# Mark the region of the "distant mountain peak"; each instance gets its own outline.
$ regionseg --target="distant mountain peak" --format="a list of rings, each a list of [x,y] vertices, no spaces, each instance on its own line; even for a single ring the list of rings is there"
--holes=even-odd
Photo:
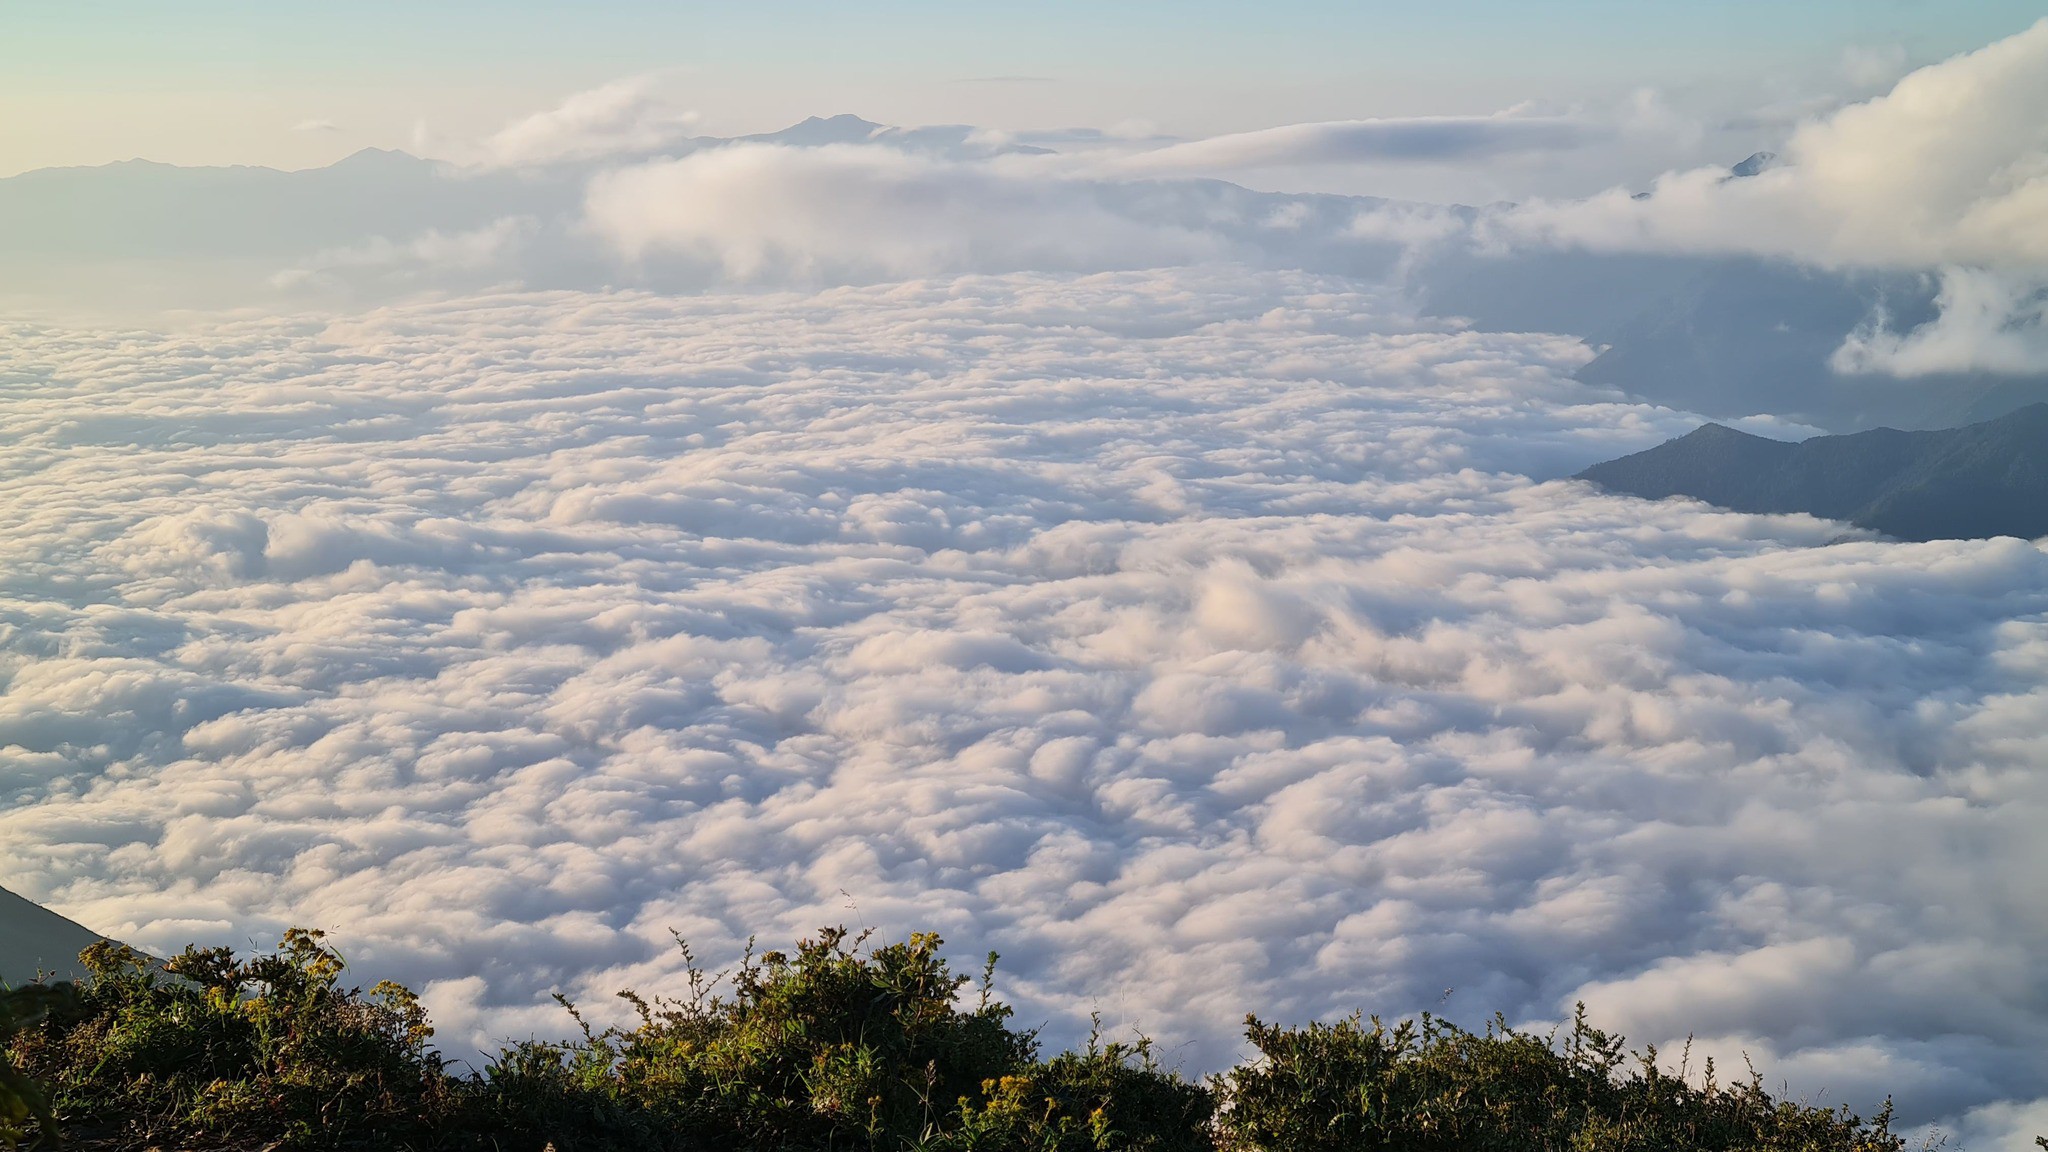
[[[1748,178],[1784,165],[1778,153],[1768,151],[1758,151],[1731,167],[1730,178]]]
[[[852,114],[841,114],[828,117],[813,116],[780,131],[743,137],[747,141],[808,147],[836,144],[866,142],[877,133],[887,131],[887,127]]]
[[[1717,422],[1707,422],[1679,439],[1688,441],[1739,440],[1760,440],[1768,438],[1756,436]]]
[[[869,121],[855,114],[843,113],[828,117],[810,116],[795,127],[823,125],[828,125],[844,128],[859,128],[871,130],[884,126],[877,123]]]
[[[336,163],[367,162],[394,160],[417,161],[419,158],[401,150],[366,146],[344,157]]]
[[[371,147],[365,147],[342,158],[328,166],[332,168],[365,169],[415,167],[429,162],[404,151]]]

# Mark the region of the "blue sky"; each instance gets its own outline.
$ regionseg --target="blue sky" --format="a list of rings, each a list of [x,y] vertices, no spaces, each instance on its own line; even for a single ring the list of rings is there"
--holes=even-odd
[[[2048,9],[2024,0],[1809,0],[1803,4],[1468,0],[1446,3],[1200,0],[990,5],[908,0],[853,5],[806,0],[746,5],[446,1],[423,5],[371,0],[345,5],[214,0],[174,5],[127,0],[12,0],[0,23],[0,171],[143,156],[180,162],[312,164],[364,145],[405,146],[422,122],[440,134],[473,134],[581,88],[629,74],[665,70],[713,131],[762,130],[811,113],[850,111],[897,123],[964,121],[1014,128],[1141,121],[1189,136],[1308,119],[1488,111],[1520,102],[1596,100],[1646,85],[1703,99],[1825,88],[1853,61],[1926,63],[2024,28]],[[334,123],[331,133],[292,132],[310,119]]]

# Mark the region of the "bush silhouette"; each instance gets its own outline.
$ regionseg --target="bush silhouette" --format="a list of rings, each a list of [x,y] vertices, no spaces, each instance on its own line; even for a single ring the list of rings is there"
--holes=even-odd
[[[759,1149],[920,1147],[951,1126],[964,1098],[975,1097],[990,1082],[1032,1064],[1033,1037],[1007,1027],[1010,1009],[990,998],[986,971],[978,1003],[963,1011],[957,1000],[971,978],[953,972],[939,954],[940,938],[926,933],[861,952],[866,940],[835,927],[799,944],[794,952],[749,957],[732,976],[730,996],[714,995],[715,981],[691,967],[689,995],[673,1000],[624,995],[638,1011],[638,1027],[597,1033],[585,1026],[581,1040],[565,1044],[530,1043],[505,1051],[484,1073],[489,1085],[531,1084],[562,1120],[579,1113],[649,1139],[657,1133],[678,1146]]]
[[[249,1136],[286,1147],[329,1146],[429,1132],[448,1117],[454,1096],[440,1058],[426,1047],[432,1032],[413,994],[396,984],[381,984],[368,992],[339,985],[343,962],[317,932],[293,929],[273,952],[238,961],[227,949],[189,949],[161,965],[125,946],[102,942],[80,954],[90,974],[78,995],[12,1040],[9,1051],[46,1084],[51,1101],[67,1120],[91,1128],[115,1126],[142,1140],[191,1134],[223,1138]]]
[[[1361,1017],[1289,1028],[1247,1018],[1254,1059],[1200,1083],[1159,1067],[1149,1041],[1090,1043],[1047,1059],[992,991],[993,954],[977,979],[952,970],[931,933],[880,945],[833,927],[785,952],[752,953],[731,973],[711,976],[689,962],[686,988],[675,998],[620,994],[635,1010],[631,1026],[596,1029],[565,999],[573,1037],[509,1045],[480,1072],[457,1076],[431,1047],[432,1028],[415,996],[399,985],[343,986],[344,963],[319,932],[292,929],[273,951],[242,959],[225,949],[189,949],[161,965],[125,947],[100,943],[82,955],[92,977],[79,988],[34,986],[0,996],[0,1146],[53,1136],[60,1122],[86,1147],[492,1149],[496,1152],[634,1149],[753,1152],[1309,1152],[1398,1149],[1426,1152],[1901,1152],[1888,1105],[1868,1122],[1848,1112],[1772,1099],[1757,1074],[1724,1086],[1709,1061],[1698,1079],[1664,1071],[1653,1048],[1636,1054],[1579,1015],[1561,1037],[1517,1031],[1500,1019],[1476,1033],[1429,1015],[1391,1025]]]
[[[1509,1028],[1499,1017],[1481,1034],[1429,1015],[1388,1027],[1376,1018],[1285,1029],[1247,1019],[1247,1034],[1261,1058],[1220,1078],[1228,1106],[1220,1136],[1225,1149],[1349,1152],[1389,1149],[1435,1152],[1466,1150],[1660,1152],[1671,1149],[1898,1152],[1904,1142],[1889,1131],[1890,1102],[1868,1123],[1851,1113],[1773,1101],[1753,1071],[1748,1081],[1724,1087],[1709,1059],[1699,1086],[1660,1070],[1654,1048],[1630,1058],[1622,1040],[1589,1025],[1582,1005],[1562,1042]]]

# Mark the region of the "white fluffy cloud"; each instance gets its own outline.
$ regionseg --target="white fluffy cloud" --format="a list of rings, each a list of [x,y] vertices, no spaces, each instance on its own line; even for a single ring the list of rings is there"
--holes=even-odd
[[[1996,44],[1911,72],[1885,94],[1801,123],[1783,149],[1785,165],[1734,181],[1718,166],[1668,174],[1644,197],[1620,188],[1582,201],[1531,204],[1500,214],[1491,224],[1503,238],[1601,249],[1744,253],[1790,259],[1831,268],[1947,269],[1949,301],[1957,308],[1926,333],[1850,344],[1837,361],[1861,370],[1905,374],[1976,369],[2038,371],[2048,368],[2048,332],[2042,328],[2037,292],[2011,289],[2013,280],[2035,287],[2048,275],[2048,117],[2048,19]],[[1983,308],[2003,297],[2013,306],[2001,315],[1987,315]],[[1956,337],[1965,333],[1997,333],[1988,344]]]
[[[860,281],[964,271],[1119,269],[1214,259],[1230,250],[1216,233],[1113,209],[1101,185],[1050,177],[1040,168],[953,160],[878,146],[835,145],[813,148],[742,144],[697,152],[687,157],[600,174],[591,184],[586,206],[590,226],[629,260],[664,254],[695,262],[742,282]]]
[[[2048,943],[2041,732],[2048,709],[2048,556],[2020,540],[1887,544],[1830,523],[1617,499],[1553,477],[1690,427],[1681,414],[1625,404],[1571,382],[1579,343],[1423,327],[1343,280],[1225,268],[1073,277],[1017,275],[754,297],[550,294],[424,304],[327,324],[266,320],[171,337],[14,327],[0,355],[12,448],[0,464],[0,873],[11,887],[144,946],[247,941],[296,922],[335,928],[359,965],[424,985],[453,1046],[562,1028],[549,987],[602,1004],[621,983],[661,989],[676,977],[670,927],[714,959],[831,921],[941,930],[961,956],[1003,951],[1003,991],[1068,1040],[1093,1008],[1156,1033],[1195,1070],[1231,1057],[1236,1018],[1423,1009],[1553,1019],[1581,996],[1639,1041],[1704,1040],[1858,1106],[1894,1090],[1913,1119],[1976,1113],[1986,1133],[2023,1123],[2042,1079],[2048,1032],[2031,965]]]
[[[1851,333],[1830,359],[1836,371],[1851,374],[1880,372],[1900,376],[1976,370],[2021,374],[2040,371],[2048,366],[2048,272],[2027,274],[1952,267],[1942,270],[1937,319],[1903,332],[1896,331],[1881,314]]]
[[[696,112],[679,108],[665,95],[654,77],[633,77],[569,96],[558,106],[512,122],[484,141],[479,155],[465,158],[487,167],[522,168],[596,160],[618,155],[654,152],[682,140],[698,119]]]
[[[1910,73],[1886,94],[1801,124],[1783,150],[1785,164],[1747,179],[1729,180],[1725,168],[1703,168],[1665,176],[1651,195],[1637,200],[1620,189],[1583,201],[1526,206],[1499,221],[1505,229],[1597,248],[1651,247],[1702,252],[1733,251],[1792,258],[1832,267],[1926,268],[1944,264],[1999,269],[2048,267],[2048,125],[2038,113],[2048,102],[2048,19],[2002,42]]]

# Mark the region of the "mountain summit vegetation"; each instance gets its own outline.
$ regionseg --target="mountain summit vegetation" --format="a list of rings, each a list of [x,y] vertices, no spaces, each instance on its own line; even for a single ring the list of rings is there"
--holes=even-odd
[[[1908,541],[2006,536],[2034,539],[2048,534],[2048,404],[2034,404],[1994,420],[1953,429],[1913,432],[1883,429],[1792,443],[1751,435],[1714,423],[1658,447],[1587,468],[1578,477],[1616,491],[1653,499],[1683,495],[1742,512],[1803,513],[1845,521]]]
[[[87,981],[0,991],[0,1149],[58,1142],[82,1148],[627,1150],[975,1152],[1463,1152],[1748,1152],[1902,1152],[1887,1105],[1872,1118],[1772,1098],[1758,1073],[1723,1083],[1713,1066],[1668,1068],[1654,1048],[1635,1053],[1583,1016],[1550,1034],[1515,1030],[1499,1019],[1476,1033],[1430,1015],[1391,1024],[1359,1017],[1292,1028],[1247,1018],[1248,1062],[1199,1081],[1162,1066],[1148,1041],[1103,1041],[1048,1058],[993,992],[994,955],[976,977],[954,971],[931,933],[881,945],[833,927],[785,952],[766,951],[715,977],[690,965],[687,988],[675,999],[621,993],[635,1018],[629,1026],[598,1029],[564,999],[571,1038],[514,1042],[478,1071],[460,1073],[432,1047],[433,1028],[417,997],[400,985],[350,986],[342,958],[318,932],[293,929],[272,952],[240,957],[225,948],[192,948],[162,963],[108,941],[86,950]]]

